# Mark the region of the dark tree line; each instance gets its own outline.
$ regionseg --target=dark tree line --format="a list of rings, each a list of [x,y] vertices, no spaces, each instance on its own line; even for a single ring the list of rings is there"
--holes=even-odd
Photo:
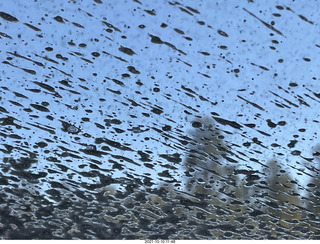
[[[182,164],[183,171],[180,178],[173,181],[162,181],[157,186],[147,186],[144,181],[137,178],[114,179],[98,169],[85,173],[94,173],[100,177],[100,183],[95,185],[82,184],[71,189],[58,182],[51,181],[44,175],[26,175],[25,168],[35,162],[25,158],[17,161],[9,159],[4,161],[3,170],[13,169],[17,177],[2,175],[3,191],[0,195],[1,206],[0,213],[0,236],[7,239],[29,239],[33,238],[64,239],[78,238],[85,239],[202,239],[320,239],[319,203],[320,195],[319,157],[320,147],[314,149],[314,161],[305,163],[309,177],[306,183],[297,181],[281,162],[275,158],[267,160],[264,169],[259,170],[237,164],[237,156],[233,147],[225,141],[224,132],[217,127],[211,118],[193,120],[189,136],[191,140],[186,149],[187,155]],[[32,186],[45,179],[53,186],[45,192],[34,191]],[[30,180],[20,185],[22,175]]]

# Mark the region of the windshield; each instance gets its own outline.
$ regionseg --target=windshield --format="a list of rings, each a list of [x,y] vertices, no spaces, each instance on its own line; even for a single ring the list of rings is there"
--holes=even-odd
[[[318,107],[320,100],[318,69],[320,53],[318,5],[316,1],[301,2],[297,1],[149,1],[145,0],[119,1],[92,0],[80,1],[18,1],[0,2],[1,73],[0,80],[0,182],[1,188],[0,238],[5,239],[320,239],[320,193],[319,172],[320,168],[319,119]]]

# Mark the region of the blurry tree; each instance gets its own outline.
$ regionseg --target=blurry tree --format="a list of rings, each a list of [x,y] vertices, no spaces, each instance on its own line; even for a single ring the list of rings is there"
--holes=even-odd
[[[227,155],[230,152],[223,139],[224,137],[214,123],[213,119],[207,117],[203,117],[193,121],[191,125],[195,128],[188,133],[191,135],[192,140],[188,149],[188,155],[184,162],[186,180],[186,190],[192,193],[205,193],[207,188],[216,187],[221,187],[219,181],[223,179],[227,180],[229,175],[230,177],[234,169],[234,166],[223,164],[223,156]],[[231,178],[230,178],[230,185],[232,180]]]
[[[185,190],[197,198],[210,196],[207,201],[212,207],[212,213],[209,217],[226,224],[236,226],[240,224],[236,221],[246,210],[245,204],[249,196],[250,187],[246,186],[246,182],[241,174],[236,161],[230,162],[230,158],[235,155],[225,141],[221,130],[215,124],[212,118],[206,117],[201,117],[192,122],[194,129],[189,132],[192,140],[188,149],[189,153],[184,162],[185,172]]]
[[[261,202],[261,211],[266,214],[261,216],[261,221],[270,232],[268,233],[270,238],[276,238],[282,235],[280,230],[285,231],[295,236],[302,236],[304,233],[298,231],[301,222],[300,221],[304,212],[301,207],[301,192],[299,192],[297,186],[298,182],[294,181],[291,174],[281,166],[281,164],[275,159],[268,160],[267,166],[264,170],[265,174],[265,179],[261,181],[256,191],[257,194],[259,191]]]
[[[313,155],[315,159],[314,161],[314,165],[310,166],[310,161],[305,163],[306,170],[307,168],[310,176],[311,176],[306,184],[306,189],[307,193],[305,197],[306,201],[305,207],[307,212],[305,221],[309,224],[308,228],[314,233],[314,238],[319,240],[320,236],[320,180],[320,144],[317,144],[313,149]]]
[[[320,144],[318,144],[314,149],[313,155],[315,158],[315,165],[310,167],[309,165],[309,169],[312,174],[312,177],[308,183],[307,186],[309,190],[309,195],[310,201],[307,207],[310,210],[316,214],[320,217],[319,211],[320,211],[320,161]]]
[[[207,117],[203,117],[192,122],[193,129],[190,133],[192,140],[188,149],[189,153],[184,162],[186,180],[185,181],[185,190],[194,196],[198,197],[202,195],[210,195],[211,199],[207,202],[213,204],[216,215],[211,217],[225,221],[232,225],[239,225],[238,220],[244,218],[252,224],[243,226],[258,226],[250,231],[252,235],[258,233],[266,238],[276,238],[286,233],[295,237],[300,237],[304,235],[305,228],[300,221],[305,213],[301,199],[303,193],[298,191],[298,183],[292,177],[291,173],[284,169],[280,163],[275,159],[269,160],[266,168],[262,171],[242,169],[235,163],[230,163],[226,158],[234,155],[232,151],[225,142],[222,133],[215,125],[213,120]],[[319,193],[319,179],[314,178],[317,183],[310,183],[315,189],[314,194]],[[217,215],[222,211],[221,218]]]

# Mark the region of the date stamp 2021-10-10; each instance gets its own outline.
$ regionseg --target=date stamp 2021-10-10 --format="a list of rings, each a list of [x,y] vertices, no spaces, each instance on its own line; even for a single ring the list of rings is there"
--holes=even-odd
[[[177,242],[174,240],[145,240],[145,244],[174,244]]]

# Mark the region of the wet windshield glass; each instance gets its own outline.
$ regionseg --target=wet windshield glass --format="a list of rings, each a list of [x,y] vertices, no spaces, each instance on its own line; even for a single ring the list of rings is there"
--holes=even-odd
[[[317,1],[300,2],[296,1],[151,1],[143,0],[121,1],[92,0],[78,1],[19,1],[0,2],[1,75],[0,80],[0,205],[0,238],[5,239],[273,239],[320,239],[320,171],[319,117],[318,108],[320,100],[319,77],[319,6]]]

